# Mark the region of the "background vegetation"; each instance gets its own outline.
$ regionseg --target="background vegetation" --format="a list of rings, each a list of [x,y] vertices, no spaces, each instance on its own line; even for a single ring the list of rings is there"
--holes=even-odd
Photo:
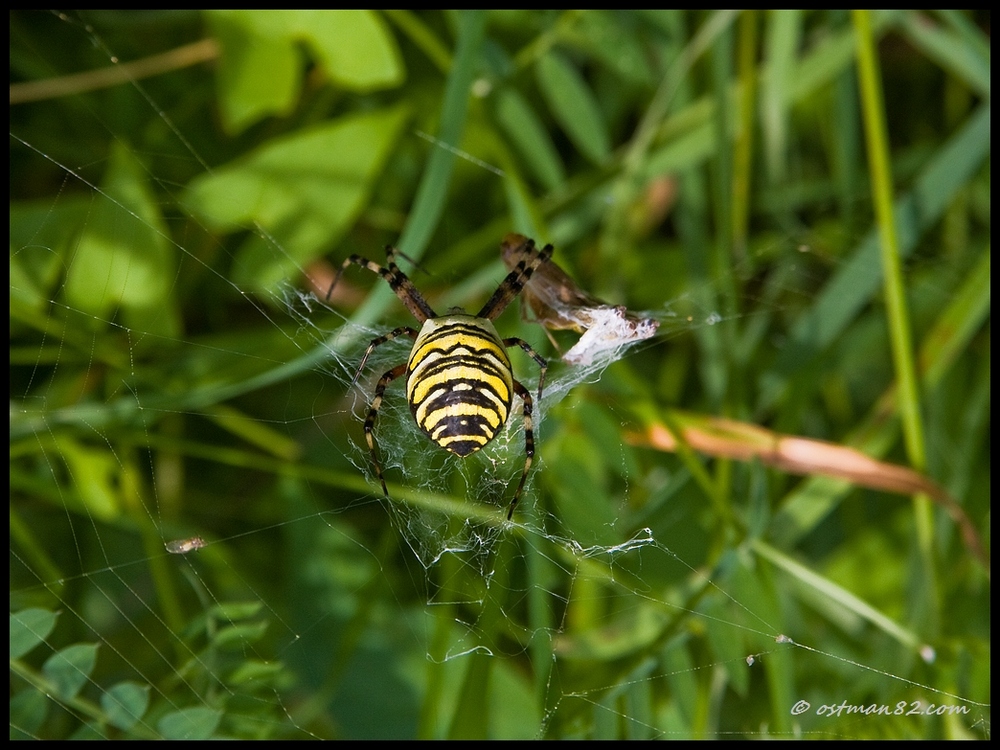
[[[990,34],[988,13],[668,12],[11,14],[11,735],[21,737],[442,737],[989,737]],[[344,379],[328,376],[335,346],[316,334],[343,325],[335,312],[315,304],[306,325],[289,313],[288,286],[324,289],[342,258],[393,243],[423,267],[418,283],[440,307],[481,301],[503,274],[496,245],[508,230],[555,243],[558,262],[594,295],[664,315],[661,335],[547,409],[525,528],[511,529],[463,494],[428,498],[398,475],[394,502],[432,509],[454,524],[472,516],[499,533],[484,565],[444,559],[424,570],[351,457],[361,434]],[[714,417],[841,445],[923,473],[959,503],[982,539],[981,555],[928,495],[901,496],[805,469],[805,477],[723,452],[696,453],[683,439],[685,425],[717,426]],[[389,292],[358,274],[332,302],[354,324],[388,328],[409,322]],[[817,717],[816,706],[960,706],[969,714]],[[200,536],[210,544],[182,558],[164,553],[164,541]],[[511,310],[502,325],[541,346],[545,336]],[[683,436],[676,454],[652,438],[657,432]],[[473,632],[473,653],[447,659]]]

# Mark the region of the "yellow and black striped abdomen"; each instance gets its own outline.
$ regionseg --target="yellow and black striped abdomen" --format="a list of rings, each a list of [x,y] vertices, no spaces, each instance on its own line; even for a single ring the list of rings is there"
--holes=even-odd
[[[439,446],[460,456],[466,456],[485,446],[506,422],[512,401],[513,383],[512,367],[504,345],[490,319],[455,313],[426,320],[415,341],[407,366],[406,395],[417,425]]]

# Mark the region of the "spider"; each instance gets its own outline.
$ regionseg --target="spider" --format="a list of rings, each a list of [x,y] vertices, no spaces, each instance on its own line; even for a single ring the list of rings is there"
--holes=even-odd
[[[514,378],[506,347],[520,346],[540,367],[538,394],[540,400],[547,364],[523,339],[512,337],[501,339],[492,321],[498,317],[521,291],[535,270],[549,259],[554,249],[551,244],[538,251],[533,240],[517,235],[508,235],[503,242],[519,244],[518,262],[476,316],[454,307],[446,315],[437,315],[395,262],[396,248],[386,246],[386,267],[354,254],[339,269],[327,294],[327,300],[346,269],[354,263],[380,275],[422,326],[419,332],[405,325],[371,341],[359,365],[357,379],[373,349],[404,334],[415,340],[407,362],[386,371],[377,383],[364,428],[367,445],[385,497],[389,497],[372,430],[388,384],[405,374],[405,394],[417,425],[435,444],[461,457],[475,453],[491,441],[506,422],[515,392],[522,400],[525,437],[525,465],[506,517],[511,520],[535,454],[532,421],[533,400],[528,390]]]

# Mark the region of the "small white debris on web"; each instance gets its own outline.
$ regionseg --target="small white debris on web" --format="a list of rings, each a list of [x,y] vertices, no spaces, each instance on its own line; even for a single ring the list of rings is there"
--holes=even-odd
[[[522,292],[523,300],[532,311],[536,322],[549,330],[573,330],[583,335],[562,358],[567,364],[587,366],[593,363],[604,355],[613,356],[624,345],[654,336],[660,321],[632,316],[625,306],[608,304],[585,291],[551,258],[535,270]],[[533,243],[522,235],[508,234],[501,244],[501,254],[506,266],[513,270]]]
[[[166,543],[165,547],[168,552],[172,554],[184,554],[207,546],[207,544],[199,535],[188,539],[174,540]]]
[[[646,339],[654,335],[660,323],[656,320],[639,318],[629,315],[625,306],[602,306],[593,308],[578,308],[572,311],[573,317],[586,330],[574,346],[563,356],[563,360],[569,364],[580,365],[591,365],[602,353],[611,352],[626,344]]]
[[[746,662],[748,666],[753,666],[754,662],[755,664],[755,659],[753,655],[750,655],[746,657]]]

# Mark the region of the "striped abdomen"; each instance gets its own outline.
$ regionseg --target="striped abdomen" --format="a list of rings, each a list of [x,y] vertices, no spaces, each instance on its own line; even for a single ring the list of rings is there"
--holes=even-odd
[[[460,456],[466,456],[485,446],[506,422],[512,401],[513,379],[511,364],[504,345],[491,321],[471,315],[457,313],[426,319],[417,337],[407,364],[406,395],[417,425],[439,446]]]

